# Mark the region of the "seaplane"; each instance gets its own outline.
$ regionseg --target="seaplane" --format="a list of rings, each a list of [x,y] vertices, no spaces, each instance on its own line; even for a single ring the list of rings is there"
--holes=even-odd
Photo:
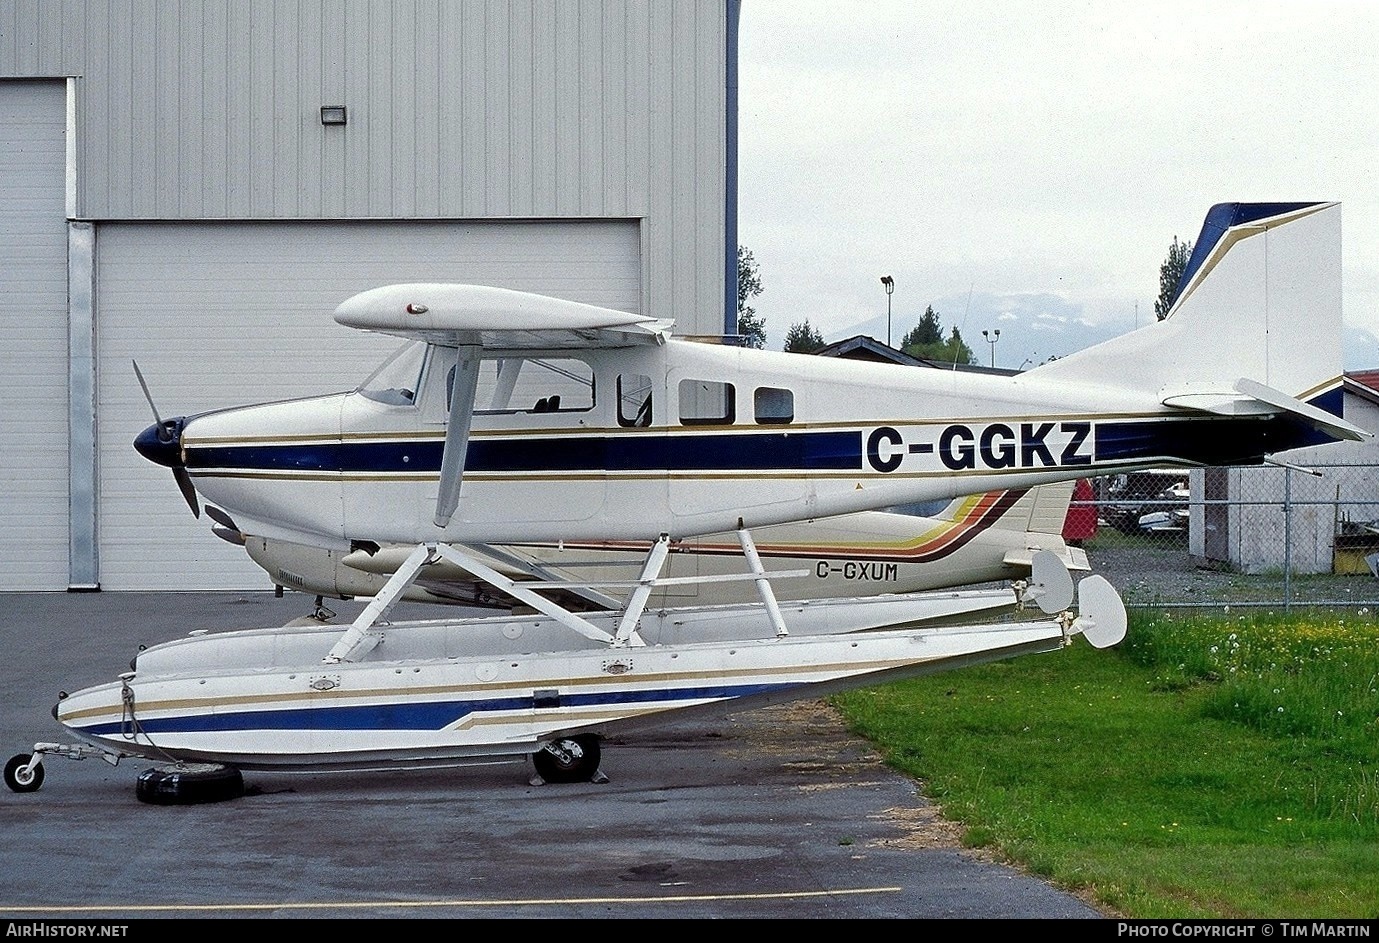
[[[757,551],[778,601],[899,593],[910,594],[916,606],[931,602],[931,619],[983,613],[1018,602],[1029,587],[1034,553],[1052,552],[1070,572],[1090,572],[1088,553],[1062,537],[1076,483],[1061,482],[1024,490],[1001,490],[956,498],[941,508],[910,507],[858,513],[815,521],[767,526],[753,534]],[[211,532],[246,549],[248,556],[268,575],[276,591],[293,591],[317,597],[315,614],[324,620],[333,616],[323,600],[374,597],[404,562],[412,549],[403,544],[367,545],[344,551],[242,534],[221,514]],[[624,600],[616,596],[599,597],[587,590],[594,585],[627,585],[636,578],[650,546],[648,541],[561,541],[471,549],[487,564],[511,579],[581,582],[586,595],[554,590],[547,595],[575,608],[619,608]],[[720,533],[671,541],[662,576],[684,581],[656,584],[647,604],[654,607],[757,602],[757,589],[744,580],[727,578],[742,571],[740,545],[734,533]],[[423,568],[401,597],[407,601],[509,610],[521,603],[460,568],[439,560]],[[977,584],[1000,584],[1000,588],[970,588]]]
[[[241,770],[366,770],[530,761],[540,782],[600,781],[601,737],[647,724],[745,709],[1086,642],[1104,648],[1122,640],[1127,616],[1117,591],[1099,574],[1073,581],[1051,553],[1034,554],[1030,616],[980,624],[914,625],[908,594],[781,602],[752,539],[764,527],[1144,468],[1258,465],[1296,447],[1369,436],[1341,417],[1340,209],[1337,203],[1230,203],[1211,208],[1167,318],[1012,377],[881,365],[677,339],[670,321],[492,286],[421,283],[386,285],[345,299],[333,313],[338,324],[400,337],[405,345],[354,391],[156,420],[134,443],[145,458],[168,467],[195,512],[203,502],[239,532],[346,552],[397,543],[413,549],[349,625],[309,624],[192,634],[143,649],[115,680],[60,696],[52,713],[72,742],[38,743],[6,764],[5,781],[16,792],[38,789],[45,757],[154,760],[135,790],[144,802],[206,801],[243,793]],[[580,612],[487,565],[473,549],[539,541],[646,541],[648,549],[618,608]],[[733,533],[756,603],[651,608],[673,540]],[[443,560],[520,601],[530,610],[475,618],[389,622],[388,611],[424,570]],[[610,590],[542,579],[543,589]]]

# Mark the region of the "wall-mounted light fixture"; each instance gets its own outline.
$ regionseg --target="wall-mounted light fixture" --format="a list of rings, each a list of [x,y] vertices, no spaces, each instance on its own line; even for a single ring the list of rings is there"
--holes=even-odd
[[[345,105],[327,105],[320,108],[320,120],[323,125],[345,125],[347,122],[347,114]]]

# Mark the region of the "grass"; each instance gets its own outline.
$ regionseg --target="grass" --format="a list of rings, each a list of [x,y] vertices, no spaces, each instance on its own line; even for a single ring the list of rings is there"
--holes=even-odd
[[[965,826],[965,844],[986,849],[1098,902],[1109,913],[1139,918],[1374,918],[1379,915],[1379,626],[1369,614],[1295,612],[1285,616],[1258,613],[1211,616],[1134,613],[1126,640],[1111,651],[1096,651],[1079,639],[1069,649],[840,695],[833,699],[853,729],[874,742],[891,764],[918,780],[948,818]]]

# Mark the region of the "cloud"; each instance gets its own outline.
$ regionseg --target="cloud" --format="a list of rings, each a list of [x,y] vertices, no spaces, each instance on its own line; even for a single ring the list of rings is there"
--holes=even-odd
[[[1081,339],[1122,332],[1152,319],[1160,266],[1173,239],[1194,239],[1211,204],[1240,200],[1340,200],[1344,209],[1344,306],[1347,325],[1379,336],[1379,181],[1371,167],[1379,146],[1379,4],[1340,0],[1189,3],[1061,0],[958,6],[933,0],[844,4],[819,0],[755,0],[742,6],[740,72],[739,235],[760,261],[767,292],[754,302],[777,350],[789,325],[807,319],[831,340],[864,332],[885,340],[887,300],[878,276],[895,277],[891,334],[901,338],[930,303],[969,337],[1001,324],[996,360],[1024,360],[1036,325],[1065,324],[1065,354]]]

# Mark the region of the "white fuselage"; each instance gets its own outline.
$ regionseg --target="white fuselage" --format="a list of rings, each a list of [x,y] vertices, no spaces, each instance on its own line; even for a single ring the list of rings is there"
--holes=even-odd
[[[1233,441],[1245,455],[1256,454],[1264,419],[1209,417],[1168,409],[1149,394],[1063,382],[885,365],[670,340],[662,345],[526,355],[515,386],[499,379],[479,390],[457,510],[444,529],[433,524],[447,411],[447,367],[454,364],[454,348],[432,347],[403,392],[370,390],[220,411],[187,419],[181,452],[201,496],[229,512],[243,532],[342,548],[353,540],[388,542],[512,543],[537,540],[644,540],[660,532],[679,538],[1084,477],[1110,469],[1235,459]],[[565,403],[554,412],[533,408],[547,378]]]

